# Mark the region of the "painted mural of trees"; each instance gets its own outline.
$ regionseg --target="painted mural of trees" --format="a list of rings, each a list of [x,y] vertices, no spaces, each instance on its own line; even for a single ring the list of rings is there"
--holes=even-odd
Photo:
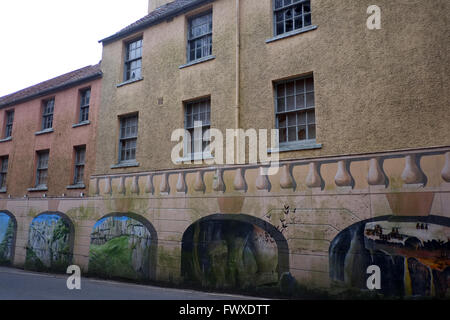
[[[15,229],[15,222],[7,215],[3,213],[0,213],[0,265],[7,265],[11,263],[12,259],[13,245]]]
[[[30,227],[29,238],[27,249],[25,267],[32,270],[45,271],[65,272],[67,268],[72,262],[72,255],[70,243],[70,239],[71,235],[69,222],[64,219],[60,216],[56,214],[45,214],[37,217],[33,220]]]
[[[150,248],[153,240],[151,234],[145,225],[136,220],[126,216],[111,216],[99,220],[95,225],[91,237],[89,264],[89,273],[95,275],[108,278],[123,278],[135,280],[144,280],[149,278],[150,268]]]
[[[182,259],[182,274],[186,282],[204,287],[215,288],[249,288],[275,284],[278,282],[278,250],[276,242],[266,231],[252,224],[240,221],[224,220],[210,221],[206,220],[191,226],[186,232],[183,238]]]

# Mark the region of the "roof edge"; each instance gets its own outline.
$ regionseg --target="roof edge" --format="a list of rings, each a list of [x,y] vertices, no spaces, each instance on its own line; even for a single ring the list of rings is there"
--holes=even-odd
[[[76,86],[85,82],[86,82],[100,78],[104,75],[101,71],[97,73],[84,78],[75,80],[46,90],[44,90],[35,94],[29,95],[31,96],[24,97],[14,101],[2,104],[0,102],[0,109],[1,109],[12,106],[32,100],[39,97],[45,96],[49,94],[57,92],[68,88]]]
[[[178,9],[169,12],[162,15],[156,19],[146,22],[144,22],[140,25],[133,27],[128,30],[120,31],[110,36],[105,38],[98,41],[98,43],[106,44],[110,43],[147,28],[157,24],[159,24],[168,19],[173,18],[179,15],[189,11],[207,3],[213,2],[216,0],[201,0],[194,2],[190,3]],[[142,17],[145,18],[146,16]]]

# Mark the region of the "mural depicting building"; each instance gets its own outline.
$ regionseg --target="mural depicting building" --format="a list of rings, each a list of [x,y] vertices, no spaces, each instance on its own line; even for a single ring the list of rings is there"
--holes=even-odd
[[[333,241],[330,248],[330,272],[331,278],[361,289],[366,289],[366,278],[356,270],[366,270],[371,265],[378,265],[382,271],[382,282],[381,286],[383,293],[398,296],[412,295],[419,296],[433,296],[444,297],[449,287],[450,273],[450,219],[441,217],[430,216],[425,219],[419,219],[387,217],[358,223],[342,231]]]
[[[29,235],[29,239],[26,254],[25,268],[40,271],[54,271],[65,272],[68,266],[71,265],[72,260],[73,232],[69,221],[58,214],[42,214],[33,219],[30,228]]]
[[[16,229],[16,224],[12,217],[6,213],[0,212],[0,265],[6,265],[12,262],[14,246],[15,235]]]
[[[136,280],[148,279],[150,274],[151,245],[152,237],[146,226],[139,222],[127,216],[112,216],[99,220],[95,225],[91,237],[89,268],[89,273],[109,277],[118,277]]]
[[[448,0],[377,1],[382,11],[382,29],[370,31],[366,26],[367,3],[358,0],[338,1],[185,0],[163,1],[150,0],[148,15],[102,41],[103,57],[92,79],[65,89],[66,112],[57,117],[58,91],[20,104],[38,104],[55,94],[55,132],[16,131],[14,127],[40,117],[38,113],[19,119],[19,106],[0,98],[0,123],[11,124],[10,107],[16,106],[18,115],[13,122],[13,139],[0,140],[0,156],[9,155],[6,190],[1,191],[0,209],[12,212],[18,224],[12,265],[22,267],[29,261],[39,261],[45,266],[66,258],[48,252],[68,252],[62,238],[52,243],[55,225],[36,224],[42,212],[61,212],[73,226],[73,261],[87,274],[144,281],[152,280],[207,288],[240,291],[268,288],[295,296],[295,286],[325,290],[336,297],[350,287],[366,293],[367,266],[378,265],[382,271],[380,295],[449,298],[450,178],[450,78],[447,27]],[[187,153],[172,161],[172,133],[177,129],[195,130],[192,122],[202,118],[202,130],[217,129],[225,133],[227,129],[279,129],[280,168],[275,175],[264,176],[265,162],[251,163],[249,148],[244,162],[209,164],[198,154]],[[82,104],[76,98],[90,82],[98,114],[89,125],[73,126],[71,117]],[[35,180],[36,151],[59,149],[48,163],[49,189],[28,190]],[[73,148],[86,143],[85,189],[67,189],[75,163]],[[13,154],[13,143],[26,142],[24,150]],[[269,155],[275,152],[269,144],[261,153]],[[35,226],[45,228],[45,237],[41,239]],[[9,177],[20,171],[18,180]],[[189,163],[192,158],[202,162]]]

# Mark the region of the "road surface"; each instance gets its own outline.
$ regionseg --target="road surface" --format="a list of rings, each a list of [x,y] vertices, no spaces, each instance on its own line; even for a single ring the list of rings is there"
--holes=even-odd
[[[190,290],[184,290],[164,288],[111,281],[107,281],[94,279],[82,278],[81,283],[81,290],[68,290],[66,283],[69,275],[56,275],[30,272],[12,268],[0,267],[0,300],[237,300],[254,299],[256,298],[233,295],[208,293]]]

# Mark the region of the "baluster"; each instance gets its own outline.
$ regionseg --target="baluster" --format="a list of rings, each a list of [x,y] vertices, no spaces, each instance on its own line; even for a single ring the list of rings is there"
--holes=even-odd
[[[234,189],[238,191],[242,191],[246,189],[246,183],[244,173],[242,168],[240,168],[236,170],[235,174],[234,185]]]
[[[381,166],[380,165],[380,159],[378,158],[372,158],[370,161],[370,165],[368,174],[367,179],[369,185],[373,186],[382,185],[386,185],[386,177],[382,170]]]
[[[448,152],[445,154],[445,158],[446,160],[445,165],[442,171],[442,177],[446,182],[450,182],[450,152]]]
[[[424,179],[425,177],[417,165],[416,160],[416,155],[408,155],[405,159],[405,168],[402,174],[402,179],[405,184],[419,184],[424,183]]]
[[[338,161],[338,169],[335,178],[335,182],[337,186],[341,187],[352,186],[353,179],[347,168],[347,161],[345,160],[340,160],[342,161]]]
[[[287,164],[285,164],[282,168],[280,180],[280,184],[281,188],[286,189],[294,189],[296,184],[294,179],[291,173],[291,166]]]
[[[196,174],[196,178],[193,186],[195,191],[201,192],[205,192],[206,188],[203,178],[203,172],[201,171],[197,171]]]
[[[186,193],[186,189],[185,176],[183,172],[180,172],[178,176],[178,179],[176,187],[177,192],[184,193]]]
[[[225,187],[226,189],[223,179],[223,170],[221,169],[217,169],[214,177],[213,186],[213,190],[219,192],[225,192]]]
[[[164,173],[161,178],[160,189],[160,193],[169,193],[170,190],[168,181],[168,177],[167,173]]]
[[[312,162],[309,166],[309,171],[308,175],[306,179],[306,183],[307,187],[312,188],[321,188],[322,186],[322,180],[319,173],[318,165],[316,162]]]

